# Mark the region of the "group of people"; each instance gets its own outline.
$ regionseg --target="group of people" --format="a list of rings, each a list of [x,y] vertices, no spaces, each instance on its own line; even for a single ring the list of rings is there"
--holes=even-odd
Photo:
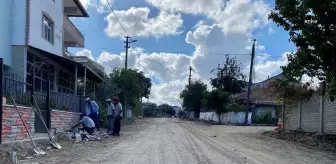
[[[75,127],[82,125],[83,127],[82,129],[89,133],[90,135],[93,134],[95,129],[99,130],[99,107],[97,103],[88,97],[86,100],[85,110],[84,114],[81,114],[79,122],[75,124]],[[118,97],[114,97],[111,101],[111,99],[107,99],[108,104],[107,113],[108,125],[108,129],[107,133],[114,136],[120,136],[120,132],[121,122],[123,112],[121,103],[120,102]]]

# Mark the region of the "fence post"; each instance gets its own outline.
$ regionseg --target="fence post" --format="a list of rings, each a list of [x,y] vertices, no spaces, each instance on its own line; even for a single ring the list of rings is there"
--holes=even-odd
[[[320,82],[320,100],[319,115],[320,116],[319,123],[319,133],[322,134],[323,134],[323,119],[324,109],[324,105],[325,89],[325,82]]]
[[[47,116],[46,114],[47,118],[47,123],[46,123],[49,130],[51,127],[51,118],[50,103],[50,80],[48,80],[47,85],[46,101],[46,108]]]
[[[3,118],[2,119],[3,109],[4,107],[2,106],[4,105],[3,102],[3,88],[2,84],[3,80],[3,60],[4,59],[0,58],[0,95],[1,99],[0,104],[1,109],[0,112],[0,146],[2,143],[2,120]]]
[[[299,100],[298,109],[298,129],[301,129],[301,123],[302,115],[301,117],[302,105],[302,100]]]

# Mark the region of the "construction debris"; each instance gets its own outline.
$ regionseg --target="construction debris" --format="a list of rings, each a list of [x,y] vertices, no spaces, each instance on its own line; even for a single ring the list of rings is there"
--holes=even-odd
[[[74,129],[67,131],[69,132],[58,133],[57,136],[59,140],[72,141],[76,143],[78,143],[84,141],[101,141],[107,138],[108,138],[108,134],[106,132],[102,131],[98,131],[94,133],[91,135],[89,134],[85,131],[83,131],[78,128],[74,128]]]

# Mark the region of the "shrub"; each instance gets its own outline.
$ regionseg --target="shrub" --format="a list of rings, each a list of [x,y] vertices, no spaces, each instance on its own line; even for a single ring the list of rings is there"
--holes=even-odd
[[[258,114],[253,115],[252,118],[252,123],[259,124],[271,124],[273,123],[272,119],[272,115],[271,112],[267,112],[263,113],[258,115]]]

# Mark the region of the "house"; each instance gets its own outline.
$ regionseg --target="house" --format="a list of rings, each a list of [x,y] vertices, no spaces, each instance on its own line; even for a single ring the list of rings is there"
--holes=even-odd
[[[262,88],[267,88],[269,83],[274,80],[278,79],[282,79],[284,78],[282,74],[279,74],[270,78],[269,76],[266,80],[256,83],[252,84],[251,89]]]
[[[180,112],[182,111],[182,107],[178,106],[173,106],[173,108],[175,111],[175,116],[177,117]]]
[[[72,56],[66,49],[73,47],[83,48],[85,45],[85,39],[83,35],[70,20],[71,17],[88,17],[88,14],[79,0],[6,0],[0,2],[0,35],[2,38],[0,41],[0,56],[3,60],[4,71],[5,75],[2,86],[4,95],[7,99],[7,104],[3,104],[4,106],[1,111],[1,120],[2,124],[1,133],[1,142],[20,140],[27,138],[26,133],[21,124],[11,124],[11,121],[15,122],[19,121],[14,109],[9,103],[13,101],[6,96],[13,96],[26,116],[25,118],[31,133],[44,133],[45,131],[41,123],[32,111],[28,102],[31,100],[30,93],[33,92],[42,111],[44,118],[50,129],[60,130],[68,128],[73,121],[78,119],[82,107],[82,103],[80,95],[85,95],[86,81],[88,80],[102,82],[104,70],[102,66],[86,57],[77,58]],[[83,79],[82,83],[79,79]]]
[[[251,107],[252,117],[253,117],[257,115],[261,115],[270,112],[272,116],[272,118],[278,118],[279,114],[279,110],[281,106],[281,102],[278,98],[271,94],[268,88],[268,84],[273,80],[278,79],[283,79],[283,74],[279,74],[275,76],[267,79],[263,81],[256,83],[251,86],[251,90],[250,101],[252,108]],[[245,104],[247,100],[248,95],[247,92],[243,92],[234,96],[234,99],[236,102]]]

